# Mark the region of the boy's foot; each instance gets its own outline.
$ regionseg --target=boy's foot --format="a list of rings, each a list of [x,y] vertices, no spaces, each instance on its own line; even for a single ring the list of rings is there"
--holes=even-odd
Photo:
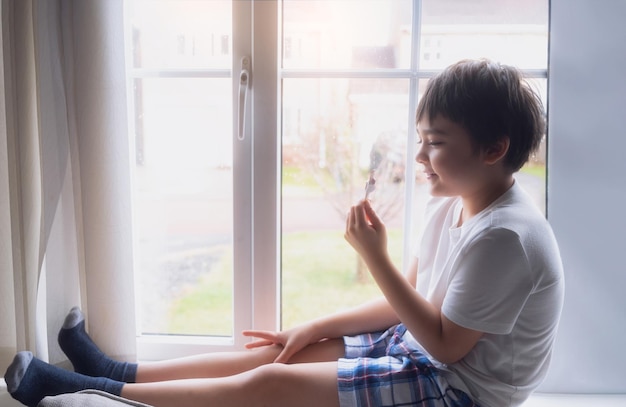
[[[68,371],[48,364],[34,357],[31,352],[24,351],[17,354],[6,372],[4,377],[7,384],[7,389],[13,398],[30,407],[36,407],[40,400],[47,396],[51,396],[66,393],[71,393],[87,389],[101,390],[119,396],[124,383],[101,377],[91,377]]]
[[[73,307],[66,317],[64,324],[58,335],[58,343],[73,365],[76,372],[89,376],[98,377],[105,377],[122,382],[131,383],[135,382],[137,368],[137,364],[125,362],[120,362],[112,359],[102,352],[90,338],[85,329],[85,319],[83,314],[78,307]]]

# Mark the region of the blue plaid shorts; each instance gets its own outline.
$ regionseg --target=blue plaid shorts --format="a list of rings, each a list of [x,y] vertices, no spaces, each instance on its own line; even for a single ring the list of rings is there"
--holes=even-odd
[[[344,337],[346,357],[338,360],[338,386],[340,405],[344,407],[398,407],[402,406],[437,407],[478,407],[467,394],[457,389],[452,388],[429,359],[419,350],[409,346],[402,338],[407,328],[401,324],[382,332],[351,337]]]

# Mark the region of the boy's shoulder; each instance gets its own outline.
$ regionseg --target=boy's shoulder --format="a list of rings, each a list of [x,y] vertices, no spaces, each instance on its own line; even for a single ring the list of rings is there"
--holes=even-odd
[[[526,236],[546,233],[552,236],[552,230],[545,216],[540,210],[530,196],[516,181],[511,188],[480,213],[475,216],[463,225],[461,234],[467,241],[485,235],[489,230],[506,229],[521,237]],[[446,233],[450,228],[454,228],[462,211],[462,203],[459,197],[431,197],[427,204],[425,214],[425,231],[436,234]]]
[[[549,226],[546,217],[540,210],[530,196],[516,180],[514,185],[500,198],[490,207],[491,220],[495,226],[505,226],[501,223],[511,222],[522,224],[519,226],[530,225],[534,227],[541,225]]]
[[[552,255],[558,254],[558,245],[551,226],[544,214],[521,186],[515,185],[501,201],[492,207],[488,214],[476,226],[473,234],[473,239],[479,239],[488,236],[497,236],[500,240],[512,239],[521,245],[525,250],[536,254],[541,253]],[[504,229],[507,233],[502,233]]]

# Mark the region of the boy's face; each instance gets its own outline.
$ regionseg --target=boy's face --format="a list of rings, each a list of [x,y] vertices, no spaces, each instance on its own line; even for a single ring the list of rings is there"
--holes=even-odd
[[[419,147],[415,160],[423,166],[423,170],[430,184],[432,196],[455,196],[468,197],[472,194],[480,193],[482,187],[489,178],[490,166],[485,163],[482,152],[475,148],[469,133],[464,127],[438,114],[431,122],[426,115],[417,124]]]

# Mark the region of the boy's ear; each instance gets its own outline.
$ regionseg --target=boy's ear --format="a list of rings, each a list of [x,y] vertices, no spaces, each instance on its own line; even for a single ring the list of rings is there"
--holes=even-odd
[[[484,158],[486,164],[492,165],[503,159],[508,151],[510,144],[510,139],[507,137],[502,137],[494,144],[486,148]]]

